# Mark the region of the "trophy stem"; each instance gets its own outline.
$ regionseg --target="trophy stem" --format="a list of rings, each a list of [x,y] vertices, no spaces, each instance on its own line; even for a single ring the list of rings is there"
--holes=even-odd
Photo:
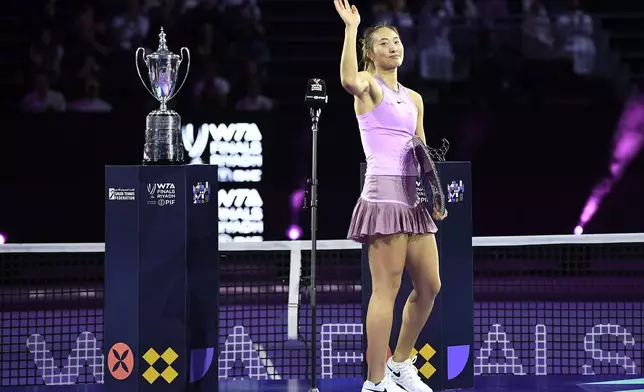
[[[165,102],[161,102],[159,111],[167,111],[167,104]]]

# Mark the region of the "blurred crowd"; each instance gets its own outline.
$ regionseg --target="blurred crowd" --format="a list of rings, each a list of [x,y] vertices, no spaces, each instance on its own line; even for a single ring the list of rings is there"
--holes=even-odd
[[[29,30],[33,35],[24,55],[28,57],[30,82],[22,103],[22,109],[29,112],[62,111],[103,112],[138,106],[151,110],[159,106],[141,85],[134,67],[136,49],[143,46],[147,55],[157,49],[160,27],[165,29],[169,49],[178,55],[182,46],[190,48],[192,61],[187,83],[171,104],[194,110],[235,109],[245,111],[271,111],[276,102],[263,94],[271,57],[258,0],[33,0],[45,3],[41,12],[29,12],[36,16]],[[581,77],[592,76],[596,66],[597,54],[594,19],[584,6],[583,0],[374,0],[371,13],[363,11],[363,24],[386,22],[398,27],[406,48],[406,59],[400,71],[403,80],[444,84],[467,80],[479,91],[490,94],[491,89],[503,90],[512,85],[520,72],[533,69],[539,75],[547,74],[542,63],[564,62],[570,73]],[[137,62],[147,83],[146,66],[140,57]],[[187,66],[185,60],[179,73],[179,84]],[[526,77],[529,83],[538,84],[533,77]],[[334,15],[329,15],[331,21],[337,22]],[[526,67],[526,59],[534,63]]]
[[[261,10],[255,0],[104,0],[68,1],[46,0],[44,8],[31,23],[34,35],[28,48],[30,87],[22,102],[22,109],[27,112],[108,112],[137,105],[145,109],[156,108],[158,104],[145,90],[138,78],[135,68],[135,50],[142,46],[147,54],[157,51],[160,28],[164,29],[169,50],[179,55],[181,46],[187,46],[191,53],[191,66],[186,85],[174,101],[197,110],[202,109],[213,110],[229,108],[245,111],[270,111],[274,102],[262,94],[262,87],[267,77],[267,66],[271,58],[269,48],[266,42]],[[147,84],[147,69],[140,57],[137,62]],[[186,69],[185,58],[179,73],[179,85]]]
[[[479,59],[506,56],[512,47],[526,59],[550,59],[563,58],[571,60],[575,74],[590,75],[594,68],[596,52],[593,34],[593,19],[584,7],[583,0],[555,1],[543,0],[427,0],[421,1],[407,0],[379,0],[374,3],[371,16],[374,22],[382,21],[398,26],[406,49],[406,60],[400,72],[417,75],[424,80],[451,81],[468,77],[472,57]]]

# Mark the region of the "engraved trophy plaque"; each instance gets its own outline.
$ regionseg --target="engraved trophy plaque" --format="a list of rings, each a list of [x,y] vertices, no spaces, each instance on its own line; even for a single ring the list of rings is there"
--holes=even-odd
[[[160,102],[160,107],[147,115],[146,124],[143,165],[159,164],[176,165],[184,164],[184,148],[181,136],[181,118],[179,114],[167,108],[167,103],[178,93],[185,82],[190,68],[190,52],[185,46],[180,49],[181,56],[168,51],[166,40],[166,35],[162,27],[159,36],[158,51],[145,55],[145,48],[139,47],[135,54],[135,62],[138,74],[144,86],[152,96]],[[150,87],[147,86],[141,74],[139,63],[139,52],[141,52],[148,71]],[[185,75],[181,84],[177,89],[178,70],[184,58],[184,50],[188,61]]]

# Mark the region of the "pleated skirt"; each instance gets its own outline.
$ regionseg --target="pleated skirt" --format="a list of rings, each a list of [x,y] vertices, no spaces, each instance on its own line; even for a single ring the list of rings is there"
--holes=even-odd
[[[416,184],[417,176],[370,175],[365,178],[365,183],[360,197],[357,202],[353,212],[348,232],[348,238],[361,243],[368,243],[372,237],[400,234],[417,235],[431,233],[436,233],[438,229],[429,212],[418,196]]]

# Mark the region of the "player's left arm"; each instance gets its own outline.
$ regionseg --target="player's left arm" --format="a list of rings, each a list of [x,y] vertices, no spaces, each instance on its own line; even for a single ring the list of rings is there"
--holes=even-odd
[[[424,120],[424,106],[422,96],[416,92],[410,89],[407,89],[409,95],[413,101],[417,108],[417,123],[416,127],[415,134],[418,137],[426,144],[426,139],[423,122]]]

